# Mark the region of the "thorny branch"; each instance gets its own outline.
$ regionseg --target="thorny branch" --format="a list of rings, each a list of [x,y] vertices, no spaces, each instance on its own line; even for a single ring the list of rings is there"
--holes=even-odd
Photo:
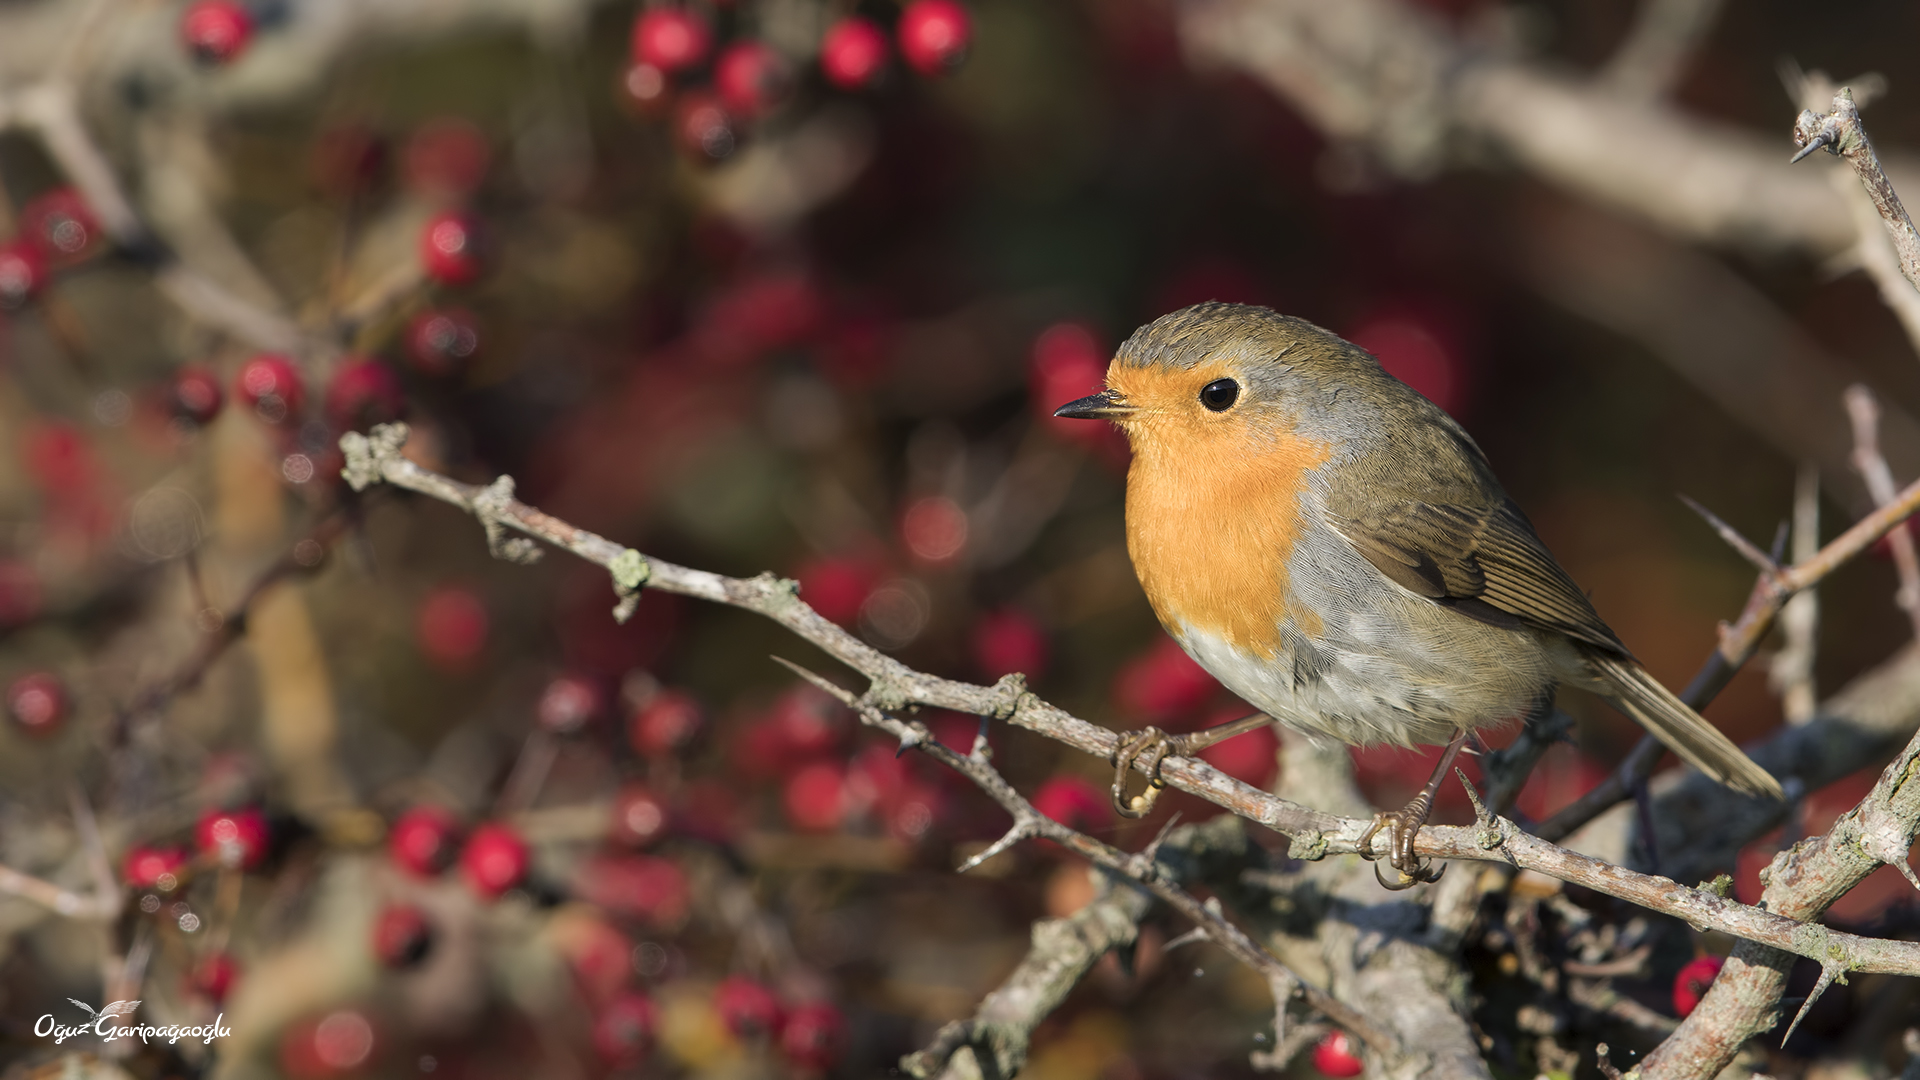
[[[1920,482],[1913,483],[1823,547],[1815,555],[1785,567],[1701,507],[1691,503],[1735,550],[1761,569],[1741,616],[1731,625],[1721,624],[1718,646],[1679,696],[1693,709],[1703,709],[1759,649],[1789,599],[1814,586],[1920,509]],[[1609,777],[1541,825],[1536,834],[1550,841],[1561,840],[1625,798],[1650,775],[1665,749],[1649,735],[1639,742]]]
[[[872,681],[861,701],[881,710],[921,704],[999,718],[1099,757],[1111,757],[1120,740],[1114,732],[1069,715],[1008,680],[983,687],[942,679],[907,668],[822,617],[800,600],[794,583],[768,575],[739,580],[652,559],[513,500],[486,500],[487,488],[462,483],[422,468],[400,454],[408,431],[395,423],[341,437],[346,477],[357,490],[379,481],[420,492],[493,519],[483,524],[533,535],[610,569],[622,608],[629,610],[641,585],[755,611],[786,626]],[[1842,956],[1848,970],[1920,975],[1920,943],[1870,939],[1815,927],[1656,875],[1632,871],[1528,835],[1510,821],[1487,814],[1473,827],[1428,827],[1420,833],[1415,851],[1428,857],[1504,862],[1680,918],[1701,930],[1716,930],[1821,962]],[[1308,859],[1357,852],[1368,821],[1323,813],[1259,791],[1197,761],[1170,757],[1160,765],[1166,782],[1291,837],[1293,856]],[[1915,484],[1896,502],[1866,517],[1805,562],[1763,574],[1747,613],[1722,639],[1745,642],[1744,661],[1784,600],[1827,575],[1920,506],[1920,484]]]
[[[1907,858],[1920,818],[1920,784],[1914,782],[1920,761],[1920,734],[1885,768],[1873,789],[1860,804],[1840,817],[1828,833],[1804,841],[1777,855],[1762,876],[1765,887],[1761,903],[1781,916],[1801,921],[1808,937],[1824,936],[1827,929],[1810,921],[1881,865],[1895,865],[1920,889]],[[1793,955],[1750,941],[1741,941],[1707,995],[1671,1039],[1662,1044],[1640,1065],[1639,1074],[1650,1077],[1711,1077],[1718,1073],[1747,1039],[1773,1026]],[[1802,1005],[1794,1026],[1833,981],[1843,980],[1849,969],[1848,954],[1843,946],[1811,957],[1822,966],[1820,981]]]
[[[1920,236],[1880,162],[1861,121],[1851,89],[1841,88],[1834,97],[1831,110],[1825,116],[1808,108],[1799,115],[1793,133],[1798,152],[1790,159],[1796,163],[1821,148],[1844,159],[1852,166],[1886,227],[1898,255],[1901,272],[1916,289],[1920,289]]]
[[[1157,855],[1166,835],[1139,854],[1128,854],[1048,818],[1023,797],[991,765],[985,736],[977,737],[970,753],[962,755],[933,739],[926,726],[893,718],[876,702],[873,690],[858,696],[795,664],[784,665],[855,710],[864,723],[897,737],[904,747],[916,748],[964,775],[1014,817],[1014,824],[1003,837],[961,866],[963,873],[1025,839],[1042,838],[1055,841],[1095,865],[1133,881],[1195,923],[1210,941],[1264,977],[1275,990],[1277,1019],[1293,993],[1380,1052],[1394,1059],[1403,1053],[1398,1040],[1355,1010],[1293,974],[1224,917],[1217,904],[1204,902],[1181,889],[1157,866]],[[1024,681],[1017,675],[1001,680],[1008,689],[1018,688]]]

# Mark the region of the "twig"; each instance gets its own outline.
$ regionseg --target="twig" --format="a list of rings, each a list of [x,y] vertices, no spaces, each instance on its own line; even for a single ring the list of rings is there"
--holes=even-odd
[[[126,252],[153,264],[156,287],[191,317],[235,335],[260,349],[305,352],[317,347],[295,324],[280,315],[258,307],[165,252],[133,206],[105,156],[88,133],[79,114],[76,88],[57,77],[19,92],[11,100],[12,109],[0,109],[0,127],[8,122],[25,124],[38,134],[48,153],[78,189],[108,235]]]
[[[1768,671],[1770,685],[1781,698],[1784,717],[1790,725],[1804,725],[1813,719],[1818,700],[1814,675],[1819,617],[1818,590],[1810,588],[1793,597],[1784,607],[1779,618],[1785,644],[1774,656]],[[1802,463],[1796,478],[1791,555],[1796,562],[1814,557],[1819,544],[1819,470],[1811,463]]]
[[[429,472],[400,455],[407,429],[396,424],[342,437],[347,479],[357,490],[380,480],[436,497],[476,514],[490,534],[509,529],[536,536],[610,569],[620,608],[630,611],[641,585],[755,611],[787,627],[872,681],[861,701],[881,710],[917,703],[1001,719],[1099,757],[1111,757],[1120,739],[1113,731],[1078,719],[1027,692],[1015,676],[987,688],[938,678],[906,667],[821,617],[799,599],[794,583],[766,575],[751,579],[729,578],[647,557],[518,502],[498,497],[502,483],[483,488]],[[1506,862],[1680,918],[1699,928],[1717,930],[1827,963],[1841,949],[1849,970],[1920,974],[1920,943],[1875,940],[1823,930],[1815,936],[1799,922],[1661,877],[1632,871],[1526,834],[1508,820],[1486,816],[1473,827],[1425,827],[1417,837],[1415,852],[1428,857]],[[1370,822],[1315,811],[1240,783],[1199,761],[1169,756],[1159,767],[1167,783],[1293,838],[1292,855],[1307,859],[1359,852],[1358,839]],[[1810,559],[1763,578],[1756,595],[1769,623],[1786,597],[1825,576],[1920,503],[1920,483],[1894,504],[1869,515]],[[1077,850],[1093,841],[1075,834],[1063,843]],[[1068,830],[1042,818],[1023,827]],[[1737,641],[1752,629],[1722,636]]]
[[[1831,111],[1823,115],[1810,109],[1801,111],[1792,133],[1798,150],[1791,160],[1796,163],[1821,148],[1844,159],[1852,166],[1885,225],[1898,255],[1901,272],[1915,288],[1920,288],[1920,236],[1889,179],[1862,124],[1851,89],[1841,88],[1834,96]]]
[[[166,707],[178,695],[195,688],[229,647],[246,635],[248,612],[265,593],[287,578],[315,572],[333,546],[356,519],[344,508],[323,519],[309,535],[294,544],[284,555],[255,578],[232,609],[210,625],[202,625],[207,632],[200,645],[179,668],[142,692],[118,711],[113,731],[114,744],[123,744],[135,722]],[[196,622],[213,613],[208,608],[196,613]]]
[[[1216,901],[1202,901],[1176,886],[1158,867],[1157,853],[1167,836],[1165,832],[1139,854],[1129,855],[1046,817],[1009,785],[989,761],[984,738],[977,738],[972,753],[961,755],[931,737],[923,725],[906,723],[887,714],[871,692],[858,696],[799,666],[783,660],[783,665],[856,711],[864,723],[897,737],[903,746],[920,750],[965,776],[1012,815],[1015,821],[1003,837],[961,866],[962,872],[987,860],[1021,840],[1043,838],[1059,843],[1088,861],[1132,881],[1185,916],[1226,952],[1264,977],[1274,987],[1290,987],[1310,1005],[1391,1060],[1404,1053],[1398,1039],[1349,1006],[1290,972],[1223,915]],[[1023,681],[1018,675],[1001,680],[1010,690],[1022,687]],[[1284,1008],[1289,993],[1276,998],[1276,1009]]]
[[[1722,624],[1718,646],[1679,697],[1696,711],[1704,708],[1753,655],[1772,628],[1782,608],[1794,595],[1811,588],[1920,509],[1920,482],[1913,483],[1809,557],[1774,572],[1761,571],[1738,620],[1730,626]],[[1649,776],[1665,749],[1650,736],[1643,738],[1610,777],[1542,824],[1536,835],[1551,841],[1562,839],[1627,797],[1635,786]]]
[[[1889,467],[1879,448],[1878,433],[1879,410],[1874,395],[1865,385],[1855,384],[1845,392],[1845,403],[1855,434],[1855,447],[1852,454],[1853,467],[1861,474],[1876,505],[1884,507],[1896,497],[1895,484]],[[1916,553],[1914,540],[1910,529],[1900,528],[1886,534],[1901,582],[1895,600],[1907,613],[1913,625],[1916,637],[1920,637],[1920,554]]]
[[[1023,1069],[1033,1031],[1108,951],[1129,946],[1137,939],[1139,923],[1150,911],[1151,899],[1142,891],[1128,887],[1113,887],[1110,881],[1101,894],[1073,915],[1034,923],[1031,949],[1012,974],[984,998],[972,1017],[944,1025],[927,1047],[902,1059],[900,1070],[920,1080],[938,1075],[959,1080],[990,1076],[1011,1077]],[[990,1056],[990,1064],[981,1064],[982,1054]],[[1176,836],[1169,842],[1177,846],[1182,840]]]

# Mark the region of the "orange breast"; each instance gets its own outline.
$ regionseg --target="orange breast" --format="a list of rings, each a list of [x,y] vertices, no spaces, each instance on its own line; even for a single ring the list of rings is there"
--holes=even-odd
[[[1240,651],[1273,658],[1281,653],[1280,623],[1290,615],[1300,632],[1316,637],[1322,628],[1315,612],[1287,610],[1288,560],[1302,524],[1299,499],[1307,473],[1329,459],[1328,446],[1286,434],[1269,434],[1255,442],[1175,439],[1178,449],[1144,431],[1134,441],[1135,456],[1129,472],[1126,510],[1129,553],[1147,596],[1162,624],[1177,635],[1183,624],[1217,635]]]

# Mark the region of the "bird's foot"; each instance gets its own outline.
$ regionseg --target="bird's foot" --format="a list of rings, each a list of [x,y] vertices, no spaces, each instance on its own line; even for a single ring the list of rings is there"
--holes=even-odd
[[[1123,737],[1112,757],[1115,770],[1112,788],[1112,798],[1116,812],[1126,818],[1141,818],[1150,813],[1166,784],[1160,773],[1160,766],[1167,756],[1179,754],[1180,739],[1151,726]],[[1128,776],[1137,761],[1144,760],[1148,763],[1148,785],[1140,794],[1129,797],[1126,791]]]
[[[1373,838],[1384,828],[1388,834],[1388,861],[1400,878],[1391,882],[1381,875],[1379,865],[1374,866],[1376,878],[1384,888],[1396,891],[1407,889],[1417,884],[1437,882],[1445,871],[1444,863],[1437,871],[1430,860],[1421,859],[1414,852],[1414,842],[1431,809],[1431,800],[1418,797],[1402,810],[1377,813],[1358,841],[1361,856],[1371,862],[1379,858],[1372,851]]]

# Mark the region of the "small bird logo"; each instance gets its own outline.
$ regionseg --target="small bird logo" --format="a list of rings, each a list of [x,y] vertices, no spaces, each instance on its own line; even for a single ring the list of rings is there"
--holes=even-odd
[[[140,999],[117,1001],[110,1003],[97,1011],[87,1004],[76,999],[68,998],[67,1000],[87,1013],[96,1025],[100,1020],[131,1015],[140,1004]]]

